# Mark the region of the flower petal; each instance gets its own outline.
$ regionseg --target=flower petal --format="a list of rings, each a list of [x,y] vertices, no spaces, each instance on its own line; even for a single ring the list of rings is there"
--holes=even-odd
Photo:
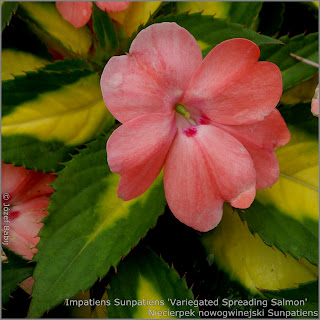
[[[251,157],[241,143],[221,129],[208,125],[194,127],[192,131],[179,131],[167,156],[164,173],[164,183],[167,202],[174,215],[182,222],[199,231],[207,231],[215,227],[220,221],[222,214],[222,205],[225,200],[230,201],[233,206],[244,208],[251,204],[255,195],[255,171]]]
[[[43,225],[42,220],[48,213],[46,209],[50,201],[48,197],[38,197],[40,198],[35,198],[20,205],[10,207],[9,219],[10,223],[9,238],[9,243],[8,248],[13,251],[21,255],[27,259],[31,259],[38,249],[35,248],[40,239],[37,235]],[[2,216],[2,226],[7,224]]]
[[[131,1],[95,1],[96,5],[102,10],[108,12],[118,12],[124,10],[129,6],[130,2]]]
[[[8,193],[10,197],[7,202],[10,206],[6,209],[6,214],[3,214],[1,219],[2,229],[2,241],[4,240],[5,232],[8,232],[9,238],[8,248],[23,256],[27,259],[31,259],[37,250],[35,247],[40,239],[37,236],[43,224],[41,221],[47,214],[46,209],[50,201],[48,197],[54,191],[52,187],[47,185],[55,180],[57,176],[51,173],[46,174],[42,172],[37,172],[34,170],[27,170],[23,167],[15,167],[11,164],[6,164],[2,163],[2,194]]]
[[[28,171],[23,167],[16,167],[12,164],[6,164],[2,162],[1,166],[2,194],[4,193],[8,193],[9,194],[11,199],[14,197],[20,186],[28,176]]]
[[[148,189],[159,174],[163,166],[165,158],[169,149],[176,132],[174,124],[174,112],[170,114],[149,114],[143,115],[124,124],[117,129],[110,137],[107,144],[107,149],[108,161],[111,171],[119,173],[121,177],[118,188],[118,196],[125,200],[130,200],[140,195]]]
[[[24,291],[30,295],[32,294],[32,290],[34,283],[34,279],[32,276],[26,279],[19,285]]]
[[[268,188],[277,182],[279,178],[280,172],[279,164],[276,156],[274,152],[269,150],[263,150],[259,149],[252,145],[247,144],[245,146],[253,160],[256,171],[256,177],[257,175],[256,184],[256,190],[264,189]]]
[[[288,143],[290,139],[290,133],[283,118],[278,110],[274,109],[264,120],[248,125],[238,125],[234,126],[214,124],[229,133],[241,142],[248,151],[253,160],[256,170],[257,178],[256,189],[262,189],[267,188],[274,184],[278,180],[280,171],[277,159],[274,153],[275,148],[278,146],[282,146]]]
[[[10,237],[10,242],[8,246],[7,247],[12,251],[22,256],[26,259],[31,260],[36,252],[37,252],[37,250],[36,246],[40,239],[39,237],[29,238],[25,238],[18,233],[12,228],[11,228],[9,233]],[[42,224],[39,226],[42,227]]]
[[[315,90],[315,94],[312,100],[311,107],[311,111],[314,116],[319,117],[319,84]]]
[[[207,56],[194,74],[182,103],[187,107],[193,107],[200,110],[213,121],[225,124],[244,124],[262,120],[266,116],[275,108],[282,94],[282,78],[280,70],[275,64],[267,62],[257,62],[259,55],[259,48],[251,41],[244,39],[232,39],[223,42],[215,47]]]
[[[90,19],[92,12],[92,2],[88,1],[57,1],[56,6],[59,11],[63,17],[63,18],[69,22],[75,27],[77,28],[82,27],[87,24]]]
[[[112,57],[107,64],[103,72],[101,79],[101,88],[105,103],[110,112],[121,122],[124,123],[146,113],[152,113],[167,112],[173,109],[175,105],[179,102],[195,70],[202,61],[202,56],[201,51],[194,37],[187,31],[174,23],[162,23],[149,26],[140,32],[131,44],[130,53],[126,56]]]
[[[27,201],[36,197],[45,196],[50,196],[54,191],[52,187],[48,185],[54,181],[57,177],[57,175],[50,173],[46,174],[42,172],[38,172],[34,170],[27,170],[23,167],[14,167],[14,165],[2,163],[2,174],[1,172],[3,182],[2,193],[8,193],[10,196],[9,204],[16,204]]]
[[[25,238],[33,238],[37,236],[43,224],[41,223],[42,219],[46,216],[48,212],[46,210],[51,200],[47,197],[38,197],[24,203],[16,206],[12,206],[11,210],[9,214],[10,226],[18,233]]]

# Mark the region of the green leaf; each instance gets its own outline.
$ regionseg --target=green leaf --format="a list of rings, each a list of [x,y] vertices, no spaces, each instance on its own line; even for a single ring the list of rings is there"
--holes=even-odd
[[[74,153],[73,148],[91,140],[103,131],[108,130],[114,125],[114,119],[105,106],[102,96],[99,81],[99,75],[87,69],[88,65],[83,60],[67,60],[50,64],[35,72],[28,72],[23,76],[17,76],[13,79],[3,82],[2,89],[2,134],[4,143],[3,156],[6,162],[46,171],[59,170],[58,162],[62,162],[68,159],[67,153]],[[32,152],[26,149],[32,146]],[[49,159],[49,155],[54,156]]]
[[[202,242],[207,252],[208,260],[215,263],[218,267],[228,274],[231,280],[236,280],[245,288],[253,294],[262,293],[256,288],[263,289],[274,290],[290,288],[295,288],[298,284],[316,280],[318,275],[317,267],[313,265],[307,260],[301,257],[300,261],[295,259],[289,254],[285,255],[274,246],[271,247],[264,243],[257,233],[253,235],[250,231],[246,222],[241,221],[237,211],[233,211],[229,205],[225,205],[222,219],[219,225],[213,230],[203,235]],[[294,243],[299,235],[292,234],[292,240]]]
[[[286,36],[279,38],[286,45],[276,46],[266,46],[261,49],[261,55],[260,60],[270,61],[278,65],[282,73],[283,83],[283,90],[284,92],[297,85],[301,82],[310,79],[318,70],[318,69],[303,62],[301,62],[290,56],[291,53],[312,61],[318,62],[318,33],[314,33],[306,36],[304,35],[300,35],[290,38]]]
[[[13,14],[15,13],[18,7],[19,3],[20,2],[2,2],[1,7],[1,17],[2,31],[4,30],[7,25],[9,25],[11,19]]]
[[[28,72],[24,75],[17,75],[14,79],[5,81],[2,84],[2,116],[4,117],[15,112],[21,104],[22,108],[24,104],[30,101],[32,102],[40,98],[42,94],[49,94],[58,90],[62,90],[78,81],[83,77],[89,76],[91,72],[87,70],[76,70],[72,72],[60,73],[62,72],[49,72],[41,69],[37,71]],[[43,104],[37,108],[42,108],[47,105]]]
[[[258,20],[260,10],[262,6],[262,2],[242,2],[210,1],[194,1],[190,2],[179,1],[177,4],[177,13],[187,12],[191,13],[202,12],[203,15],[212,15],[216,18],[228,19],[232,22],[241,24],[246,26],[247,28],[255,30]]]
[[[128,38],[133,35],[132,34],[136,32],[141,25],[145,25],[150,19],[152,16],[158,9],[162,3],[161,1],[132,1],[128,7],[128,8],[122,11],[118,12],[109,12],[108,14],[110,18],[120,24],[123,28]]]
[[[12,18],[9,25],[3,30],[2,35],[2,49],[15,49],[20,51],[27,52],[47,60],[52,60],[53,58],[52,54],[48,51],[48,47],[32,32],[28,26],[27,22],[22,20],[19,16],[19,7],[17,12]],[[19,64],[24,62],[19,61]]]
[[[142,249],[133,252],[120,263],[117,274],[112,277],[109,284],[110,288],[107,290],[108,296],[111,301],[111,306],[107,308],[107,316],[111,318],[134,318],[143,319],[164,317],[165,318],[178,318],[177,313],[175,316],[168,314],[168,310],[173,311],[189,311],[189,317],[185,313],[184,317],[198,318],[198,308],[186,305],[182,306],[178,306],[172,302],[179,300],[194,300],[192,291],[188,289],[185,279],[180,277],[173,267],[171,268],[160,258],[152,251],[144,249]],[[117,301],[127,299],[140,302],[140,306],[116,306]],[[143,301],[153,301],[162,305],[141,305]],[[193,317],[190,310],[194,313]],[[164,313],[158,314],[159,311]]]
[[[59,175],[53,184],[55,192],[52,196],[48,210],[49,214],[45,220],[39,236],[41,240],[38,245],[39,250],[35,257],[37,264],[34,275],[35,282],[29,316],[37,318],[49,309],[61,303],[64,299],[72,297],[80,290],[86,291],[100,277],[105,276],[111,266],[116,266],[123,255],[127,255],[130,251],[148,231],[149,228],[155,225],[158,217],[164,210],[165,200],[161,175],[157,178],[153,185],[141,196],[130,201],[125,202],[117,197],[117,188],[120,176],[110,172],[106,159],[106,139],[101,137],[96,141],[92,142],[69,162]],[[55,264],[51,263],[54,256]]]
[[[318,239],[316,231],[317,231],[317,223],[311,220],[306,219],[302,221],[298,221],[284,212],[280,210],[275,206],[270,204],[266,205],[259,203],[259,193],[257,199],[248,210],[239,214],[242,220],[247,222],[250,230],[253,233],[258,233],[265,243],[270,246],[274,245],[284,253],[289,253],[294,257],[298,259],[304,257],[316,265],[318,261]],[[293,240],[292,235],[296,235]]]
[[[65,167],[63,163],[70,160],[72,155],[78,152],[76,150],[73,146],[66,146],[62,141],[54,140],[42,141],[35,137],[24,135],[11,135],[2,137],[2,162],[12,164],[19,166],[23,165],[28,169],[32,169],[44,171],[44,172],[59,171]]]
[[[294,127],[293,131],[297,129],[304,132],[309,135],[316,140],[318,139],[318,118],[312,115],[311,111],[311,107],[310,103],[302,103],[292,106],[280,106],[279,109],[287,124]]]
[[[100,46],[108,51],[112,51],[117,48],[118,43],[116,34],[114,28],[113,24],[110,19],[107,13],[100,9],[93,3],[92,23],[93,29],[99,42]]]
[[[258,45],[269,44],[280,44],[280,41],[257,33],[251,30],[247,29],[241,25],[224,21],[224,20],[203,15],[199,13],[190,14],[184,13],[183,14],[160,17],[153,21],[148,23],[145,27],[146,27],[154,23],[169,22],[175,22],[189,31],[195,38],[199,44],[204,56],[208,54],[212,48],[221,42],[233,38],[245,38],[254,42]],[[135,36],[131,39],[133,40]]]
[[[89,63],[88,60],[80,59],[74,59],[76,58],[70,59],[66,58],[66,59],[59,61],[60,60],[53,62],[55,63],[49,63],[42,67],[41,70],[47,71],[68,72],[79,70],[82,71],[93,71],[92,67]]]
[[[281,303],[284,301],[281,299],[290,300],[303,301],[303,303],[298,306],[286,305],[281,305],[283,309],[290,310],[297,310],[314,311],[318,311],[319,302],[318,297],[318,281],[313,281],[308,283],[299,285],[299,287],[294,289],[272,290],[274,291],[268,290],[261,290],[264,296],[270,299],[281,300],[276,303]]]
[[[286,119],[289,124],[295,121],[301,125],[299,129],[293,126],[289,126],[291,134],[291,140],[286,146],[279,148],[276,152],[280,167],[280,176],[278,182],[270,188],[258,191],[254,203],[246,210],[239,213],[242,220],[246,220],[249,228],[252,233],[258,233],[261,238],[269,245],[274,245],[284,253],[289,253],[297,259],[304,257],[316,266],[318,262],[318,201],[319,197],[318,184],[318,142],[317,137],[301,131],[303,125],[307,126],[310,131],[313,125],[315,133],[317,133],[318,127],[318,120],[310,113],[310,104],[307,108],[307,119],[303,117],[303,105],[298,108],[292,108],[288,113],[291,117]],[[309,118],[314,121],[306,121]]]
[[[40,38],[43,41],[51,48],[65,56],[84,55],[88,54],[92,44],[92,36],[88,27],[76,28],[62,17],[60,13],[56,8],[55,4],[50,2],[20,2],[19,13],[22,18],[28,22],[29,26]]]
[[[318,73],[315,73],[310,79],[302,82],[298,84],[298,85],[291,89],[286,91],[281,97],[280,102],[281,103],[285,105],[296,105],[296,104],[309,102],[309,108],[311,103],[311,102],[315,94],[316,87],[318,86],[319,82],[319,77]]]
[[[21,282],[31,276],[32,276],[35,264],[17,255],[11,251],[3,247],[8,259],[8,263],[2,263],[2,304],[5,304],[9,299],[11,294],[18,286]]]
[[[11,79],[14,79],[14,76],[19,75],[25,75],[25,71],[34,71],[39,68],[43,67],[45,65],[51,62],[48,60],[27,52],[10,49],[2,49],[2,61],[1,80],[3,81]]]

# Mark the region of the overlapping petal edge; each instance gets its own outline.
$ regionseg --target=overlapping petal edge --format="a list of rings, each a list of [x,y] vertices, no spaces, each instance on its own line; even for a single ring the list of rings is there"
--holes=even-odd
[[[279,176],[279,165],[274,153],[275,147],[285,145],[290,140],[290,134],[282,117],[275,108],[282,94],[282,83],[281,72],[275,64],[267,62],[258,62],[260,51],[254,43],[245,39],[233,39],[225,41],[218,45],[202,60],[201,51],[195,39],[188,31],[174,23],[153,24],[140,32],[132,43],[128,55],[112,57],[104,69],[101,79],[101,87],[105,103],[110,112],[123,124],[112,134],[107,144],[108,162],[111,170],[120,174],[121,178],[118,188],[118,196],[126,200],[133,199],[147,190],[164,166],[164,183],[166,198],[171,211],[180,221],[197,230],[205,232],[215,227],[221,219],[223,202],[228,201],[236,208],[246,208],[251,205],[257,189],[266,188],[275,183]],[[182,105],[187,114],[176,112],[178,105]]]
[[[93,4],[91,1],[57,1],[56,6],[59,11],[65,20],[71,23],[74,27],[78,28],[82,27],[88,23],[91,17]],[[125,9],[130,5],[130,1],[95,1],[96,5],[102,10],[108,12],[117,12],[121,11]]]

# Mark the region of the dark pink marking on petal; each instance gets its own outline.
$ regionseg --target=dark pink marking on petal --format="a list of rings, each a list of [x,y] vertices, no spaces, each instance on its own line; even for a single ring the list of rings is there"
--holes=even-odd
[[[200,124],[204,125],[208,125],[210,123],[210,119],[203,115],[202,115],[199,122],[200,122]]]
[[[184,130],[184,134],[188,137],[192,137],[193,136],[197,133],[197,129],[194,127],[190,128],[186,130]]]
[[[13,210],[15,211],[11,211],[9,215],[9,219],[12,220],[16,219],[21,213],[21,211]]]

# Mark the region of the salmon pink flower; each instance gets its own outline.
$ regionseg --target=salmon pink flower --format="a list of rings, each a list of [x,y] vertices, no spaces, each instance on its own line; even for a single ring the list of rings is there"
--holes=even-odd
[[[311,107],[311,111],[314,116],[319,117],[319,84],[315,90],[315,94],[312,100]]]
[[[152,25],[140,32],[132,43],[128,55],[112,57],[106,65],[101,78],[101,86],[105,104],[110,111],[122,124],[110,137],[107,144],[108,161],[111,171],[119,173],[121,177],[118,188],[118,196],[128,201],[140,195],[149,188],[164,166],[164,185],[167,202],[174,215],[182,222],[191,227],[200,231],[207,231],[215,227],[221,219],[223,202],[228,201],[236,208],[246,208],[250,206],[255,197],[256,189],[267,188],[277,181],[279,174],[279,167],[274,151],[276,147],[286,144],[290,138],[290,134],[282,117],[275,108],[282,93],[282,79],[280,70],[276,65],[268,62],[258,62],[260,51],[254,43],[245,39],[233,39],[225,41],[218,45],[202,61],[202,53],[195,39],[188,31],[174,23],[163,23]]]
[[[47,174],[33,170],[27,170],[23,167],[15,167],[11,164],[6,164],[2,163],[2,215],[1,219],[2,225],[2,244],[7,246],[11,250],[22,256],[26,259],[31,259],[36,252],[36,246],[40,238],[37,236],[43,224],[41,221],[47,214],[46,209],[50,201],[48,197],[53,193],[53,188],[47,185],[56,179],[56,174]]]
[[[47,174],[33,170],[27,170],[23,167],[15,167],[11,164],[6,164],[2,163],[1,169],[2,193],[2,215],[1,219],[2,233],[2,245],[6,246],[11,250],[27,259],[32,259],[37,250],[36,246],[40,239],[37,235],[44,224],[40,222],[48,213],[46,209],[50,201],[48,197],[55,191],[48,184],[54,181],[57,176],[51,173]],[[32,288],[34,281],[31,276],[20,284],[22,289],[31,294]]]
[[[83,27],[90,20],[92,13],[92,9],[93,3],[89,1],[57,1],[56,6],[59,11],[65,20],[69,22],[77,28]],[[108,12],[118,12],[126,9],[129,5],[131,1],[95,1],[96,5],[102,10]]]

